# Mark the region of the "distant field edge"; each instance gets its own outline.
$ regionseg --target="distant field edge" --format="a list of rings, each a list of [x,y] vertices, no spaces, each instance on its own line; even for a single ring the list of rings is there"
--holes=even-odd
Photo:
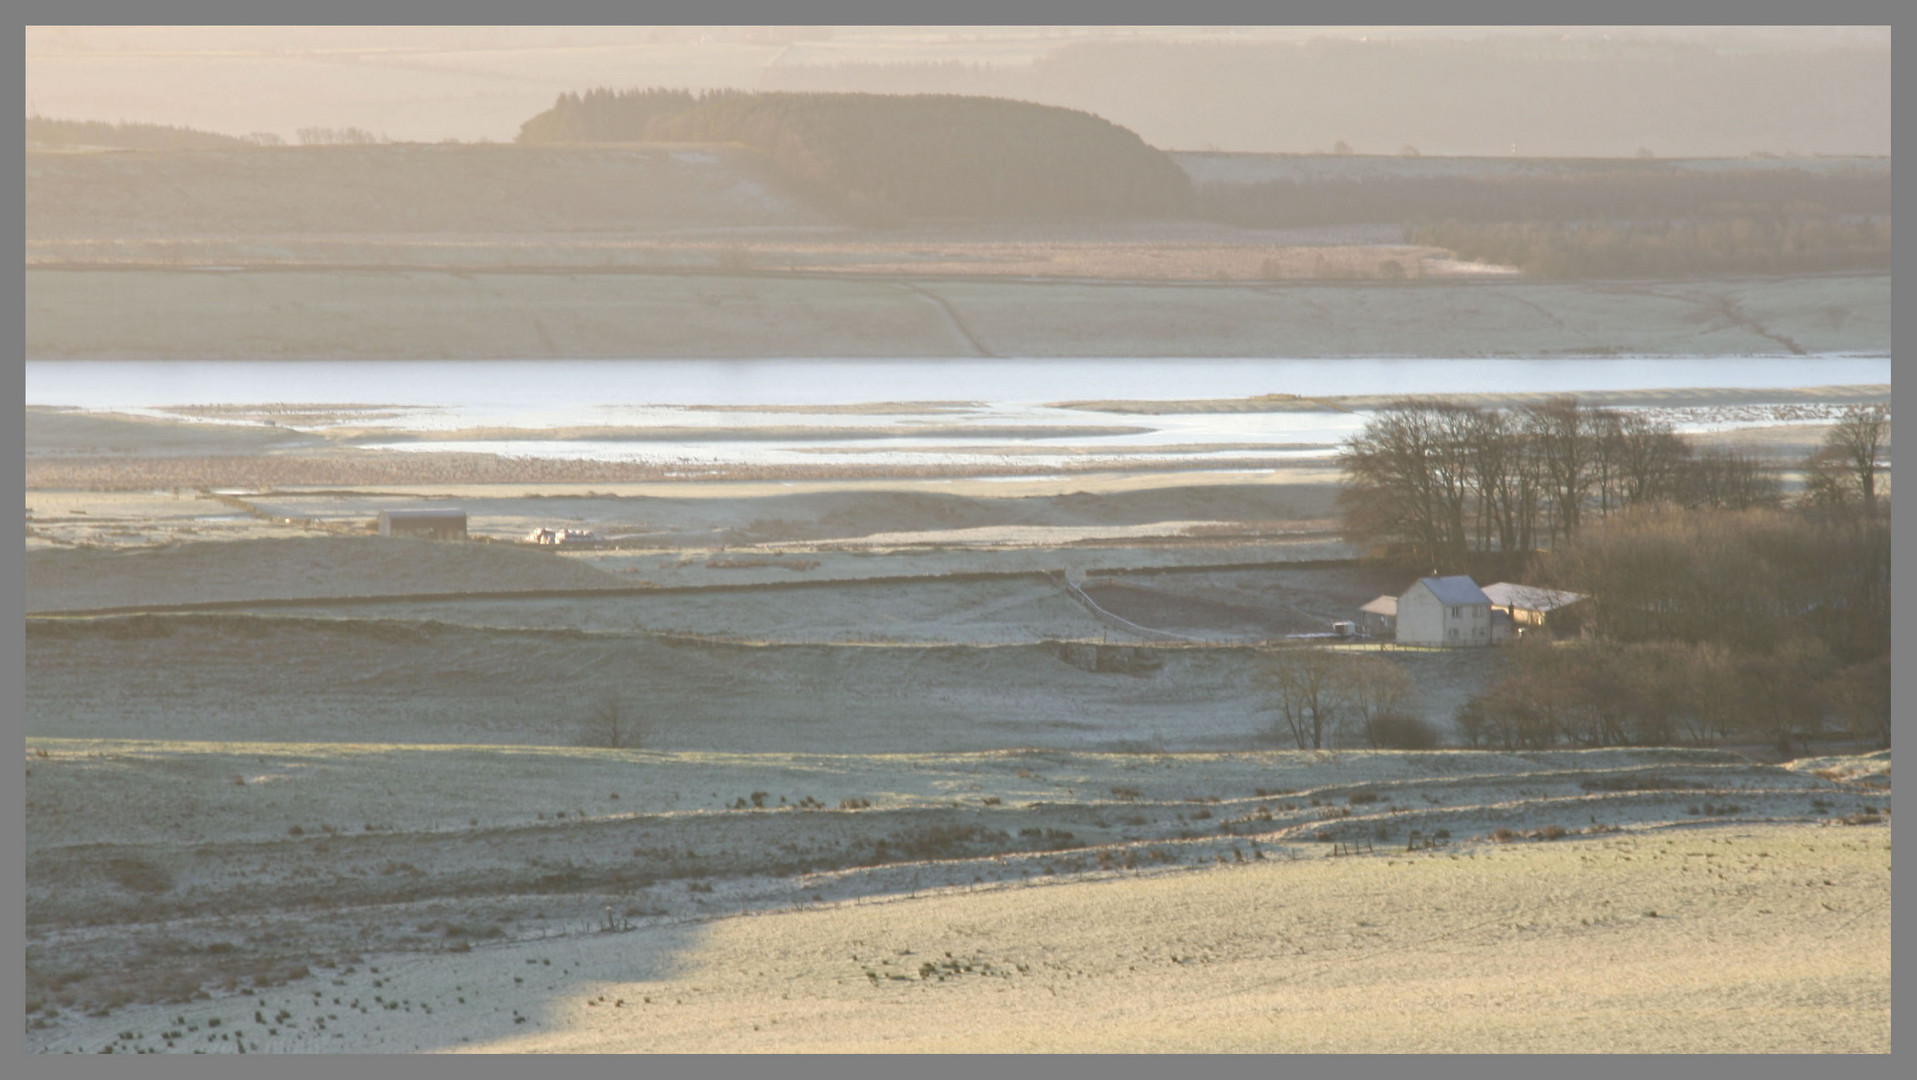
[[[760,269],[705,268],[694,266],[600,265],[567,262],[479,264],[447,263],[216,260],[202,263],[156,260],[37,260],[30,257],[23,261],[23,270],[34,273],[152,273],[225,276],[235,274],[441,274],[460,278],[482,276],[646,277],[707,279],[840,281],[861,283],[998,284],[1259,291],[1313,288],[1408,291],[1449,288],[1507,289],[1515,285],[1581,287],[1722,284],[1889,278],[1890,272],[1871,268],[1781,273],[1710,273],[1697,275],[1553,277],[1526,275],[1461,275],[1399,279],[1336,277],[1198,279],[975,272],[959,273],[764,268]]]
[[[1771,356],[1876,353],[1891,350],[1890,274],[1698,279],[1650,284],[1532,280],[1488,282],[1226,281],[1178,283],[1088,279],[594,271],[504,268],[427,272],[375,267],[347,270],[286,266],[265,270],[26,270],[23,353],[31,360],[88,359],[475,359],[977,358],[982,352],[1001,357],[1298,358]]]
[[[1054,582],[1054,571],[1022,569],[806,580],[651,586],[612,586],[596,588],[466,591],[267,598],[85,608],[40,609],[26,612],[27,620],[40,621],[147,614],[180,614],[323,605],[346,606],[454,601],[583,599],[682,594],[722,593],[895,585],[929,582],[958,583],[1026,578]],[[1194,572],[1257,569],[1331,569],[1360,565],[1361,560],[1349,559],[1285,560],[1172,567],[1104,568],[1088,571],[1088,575],[1103,576],[1167,572]]]

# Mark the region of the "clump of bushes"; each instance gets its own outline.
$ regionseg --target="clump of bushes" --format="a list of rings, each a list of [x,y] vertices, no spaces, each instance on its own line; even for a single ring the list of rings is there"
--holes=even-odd
[[[1698,805],[1693,805],[1688,808],[1690,814],[1694,816],[1719,816],[1740,813],[1747,808],[1734,802],[1714,803],[1708,801]]]
[[[1011,839],[1006,832],[973,825],[933,825],[900,831],[875,842],[873,846],[873,861],[879,863],[896,860],[919,861],[963,857],[976,854],[980,848],[989,849],[1003,845]],[[1047,838],[1055,835],[1069,839],[1069,834],[1045,830]]]
[[[1439,734],[1433,726],[1417,716],[1392,712],[1373,717],[1365,724],[1365,734],[1372,746],[1382,749],[1407,750],[1426,750],[1434,748],[1439,744]]]
[[[145,894],[153,894],[167,891],[173,887],[173,876],[163,867],[144,859],[122,857],[109,860],[106,866],[107,873],[122,887],[134,892]]]

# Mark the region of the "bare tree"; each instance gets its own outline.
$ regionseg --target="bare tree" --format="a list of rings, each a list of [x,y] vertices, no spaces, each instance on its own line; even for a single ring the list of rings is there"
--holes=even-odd
[[[1849,471],[1847,488],[1856,492],[1866,511],[1874,513],[1876,509],[1876,480],[1884,443],[1889,431],[1890,413],[1889,406],[1875,404],[1849,407],[1827,435],[1822,453],[1835,462],[1840,462]]]
[[[1808,455],[1803,464],[1803,483],[1796,503],[1801,508],[1825,512],[1840,510],[1852,501],[1851,482],[1853,478],[1846,461],[1828,447],[1821,447]]]
[[[1414,401],[1393,402],[1373,416],[1361,433],[1347,441],[1340,457],[1346,480],[1338,496],[1348,532],[1357,536],[1392,539],[1409,546],[1422,561],[1434,561],[1443,545],[1428,461],[1434,441],[1423,403]]]
[[[1575,397],[1561,397],[1526,409],[1526,426],[1535,443],[1542,472],[1547,484],[1546,492],[1554,513],[1550,534],[1553,540],[1560,531],[1567,540],[1577,534],[1581,521],[1581,511],[1594,479],[1595,434],[1591,410],[1583,409]]]
[[[1275,740],[1281,742],[1288,736],[1300,750],[1323,750],[1328,735],[1335,731],[1347,704],[1341,657],[1327,650],[1312,648],[1282,647],[1269,651],[1261,675],[1277,718],[1271,730]]]
[[[1512,421],[1511,414],[1501,409],[1477,410],[1466,434],[1466,449],[1470,463],[1470,479],[1476,493],[1478,550],[1489,550],[1495,540],[1497,550],[1508,552],[1532,548],[1536,495],[1526,436]]]
[[[1621,508],[1674,499],[1685,466],[1691,458],[1691,445],[1677,434],[1669,423],[1648,418],[1641,413],[1622,413],[1617,415],[1610,433],[1613,441],[1609,453],[1616,505]]]
[[[580,722],[579,743],[584,746],[607,748],[641,748],[646,742],[647,726],[640,718],[629,713],[618,695],[603,697],[586,711]]]
[[[1341,459],[1347,481],[1338,495],[1348,528],[1354,535],[1393,538],[1408,545],[1421,561],[1437,564],[1455,561],[1468,550],[1467,512],[1473,493],[1472,435],[1481,414],[1473,408],[1431,399],[1402,399],[1377,412],[1361,433],[1346,442]]]
[[[1366,729],[1376,718],[1401,712],[1416,693],[1416,683],[1401,665],[1381,656],[1360,656],[1340,657],[1337,674],[1345,707],[1353,720]]]
[[[1677,483],[1677,500],[1686,507],[1725,510],[1743,510],[1781,506],[1783,500],[1781,487],[1777,479],[1754,456],[1733,448],[1712,447],[1697,453],[1682,467]]]

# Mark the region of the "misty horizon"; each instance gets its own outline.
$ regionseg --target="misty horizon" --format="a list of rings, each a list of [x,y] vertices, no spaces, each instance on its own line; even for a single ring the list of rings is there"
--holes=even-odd
[[[1371,155],[1590,157],[1739,157],[1751,154],[1880,156],[1890,154],[1890,33],[1887,27],[1666,28],[1662,27],[1282,27],[1108,28],[978,27],[355,28],[34,27],[26,31],[25,101],[28,114],[56,119],[177,125],[228,135],[267,134],[297,142],[300,128],[357,128],[398,142],[513,141],[521,124],[562,95],[591,89],[806,90],[993,95],[1087,111],[1135,132],[1159,150],[1329,154],[1340,145]]]

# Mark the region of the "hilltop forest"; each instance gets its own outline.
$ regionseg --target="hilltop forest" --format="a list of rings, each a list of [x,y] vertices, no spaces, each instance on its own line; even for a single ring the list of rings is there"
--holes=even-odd
[[[1170,157],[1121,127],[1085,112],[1009,100],[945,95],[797,94],[707,93],[652,89],[620,92],[603,89],[561,96],[552,108],[526,122],[517,140],[523,144],[655,141],[740,143],[763,153],[799,186],[857,220],[878,223],[910,218],[1094,217],[1105,218],[1185,216],[1191,209],[1190,179]]]

